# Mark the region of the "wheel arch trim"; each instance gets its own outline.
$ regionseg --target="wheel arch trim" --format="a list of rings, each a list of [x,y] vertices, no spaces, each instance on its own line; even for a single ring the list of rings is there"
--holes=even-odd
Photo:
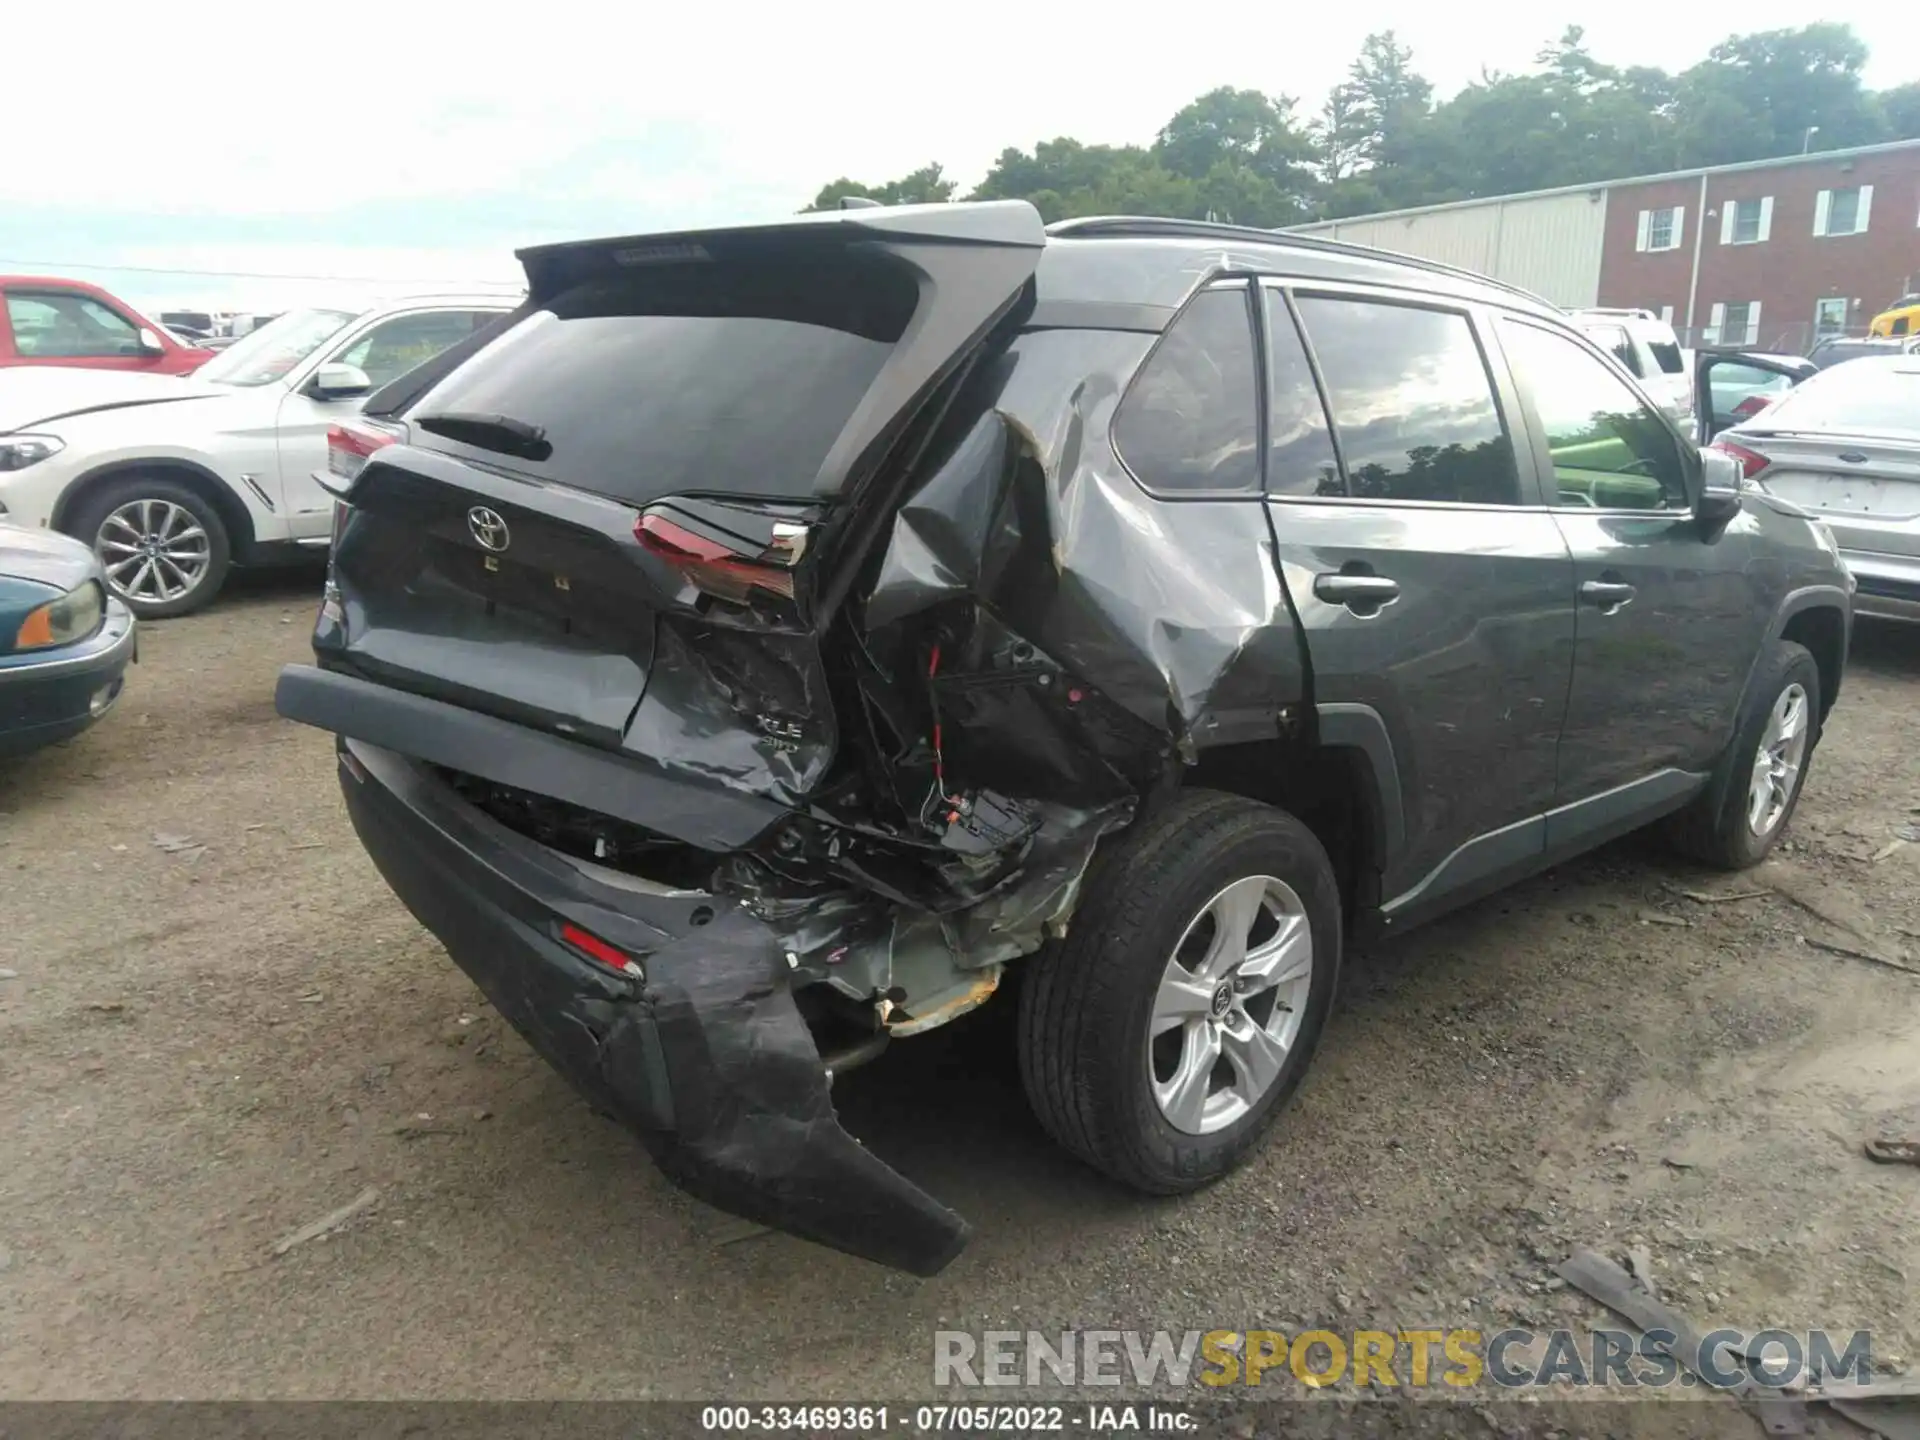
[[[50,519],[50,527],[65,533],[75,511],[102,485],[122,476],[142,473],[173,474],[191,477],[184,480],[212,506],[229,532],[229,547],[234,559],[239,559],[256,544],[257,532],[251,508],[229,483],[202,462],[180,456],[152,455],[106,461],[81,474],[66,486],[56,500]]]
[[[1376,863],[1383,873],[1404,850],[1406,823],[1398,764],[1393,742],[1383,717],[1370,705],[1348,702],[1328,702],[1315,705],[1319,744],[1324,748],[1345,748],[1360,752],[1375,812],[1369,831],[1376,839]]]

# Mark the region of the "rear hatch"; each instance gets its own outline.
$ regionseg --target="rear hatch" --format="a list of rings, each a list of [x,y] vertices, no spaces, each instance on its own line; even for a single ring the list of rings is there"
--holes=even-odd
[[[866,547],[884,528],[936,399],[1026,290],[1045,238],[1036,213],[1022,202],[817,215],[775,226],[548,247],[522,252],[531,291],[517,323],[410,394],[377,434],[363,436],[336,536],[330,594],[314,644],[324,666],[790,803],[816,786],[835,756],[839,734],[821,647]]]

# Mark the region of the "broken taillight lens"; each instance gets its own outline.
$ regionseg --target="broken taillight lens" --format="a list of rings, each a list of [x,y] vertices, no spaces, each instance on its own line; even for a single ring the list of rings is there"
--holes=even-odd
[[[626,976],[644,978],[644,972],[638,961],[604,940],[570,923],[562,923],[561,938],[566,944],[605,968]]]
[[[756,589],[789,600],[794,596],[794,569],[804,552],[809,527],[803,524],[781,521],[773,523],[771,543],[752,551],[701,533],[659,512],[644,513],[634,527],[637,540],[651,553],[668,564],[704,595],[743,604]]]

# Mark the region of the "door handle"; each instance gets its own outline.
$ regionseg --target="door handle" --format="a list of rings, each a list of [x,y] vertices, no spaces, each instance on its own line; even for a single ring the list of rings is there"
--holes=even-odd
[[[1377,575],[1336,572],[1316,575],[1313,582],[1313,592],[1317,598],[1327,603],[1374,610],[1399,598],[1399,586],[1393,579]]]
[[[1635,586],[1619,581],[1593,580],[1581,584],[1579,591],[1582,602],[1599,607],[1603,613],[1611,613],[1630,602],[1636,592]]]

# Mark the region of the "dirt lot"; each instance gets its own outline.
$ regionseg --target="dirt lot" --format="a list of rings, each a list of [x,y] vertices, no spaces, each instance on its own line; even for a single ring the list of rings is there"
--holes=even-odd
[[[327,738],[278,720],[270,699],[277,667],[304,654],[314,582],[251,585],[198,618],[148,627],[126,700],[93,734],[0,775],[0,1017],[0,1396],[911,1397],[929,1393],[933,1329],[1457,1325],[1595,1317],[1547,1269],[1575,1243],[1646,1244],[1670,1297],[1700,1317],[1742,1327],[1872,1327],[1879,1360],[1904,1363],[1920,1340],[1920,1170],[1868,1163],[1863,1138],[1920,1132],[1920,978],[1801,944],[1801,936],[1920,964],[1920,843],[1886,849],[1920,813],[1920,633],[1865,631],[1785,853],[1756,875],[1726,877],[1681,868],[1645,842],[1619,845],[1350,962],[1326,1046],[1276,1141],[1251,1168],[1203,1195],[1161,1203],[1121,1194],[1052,1149],[1026,1111],[1001,1033],[986,1015],[911,1043],[841,1085],[850,1128],[976,1222],[977,1242],[944,1276],[923,1283],[743,1225],[671,1190],[624,1133],[595,1117],[511,1034],[386,890],[346,825]],[[272,1258],[272,1242],[373,1187],[378,1201],[341,1233]]]

